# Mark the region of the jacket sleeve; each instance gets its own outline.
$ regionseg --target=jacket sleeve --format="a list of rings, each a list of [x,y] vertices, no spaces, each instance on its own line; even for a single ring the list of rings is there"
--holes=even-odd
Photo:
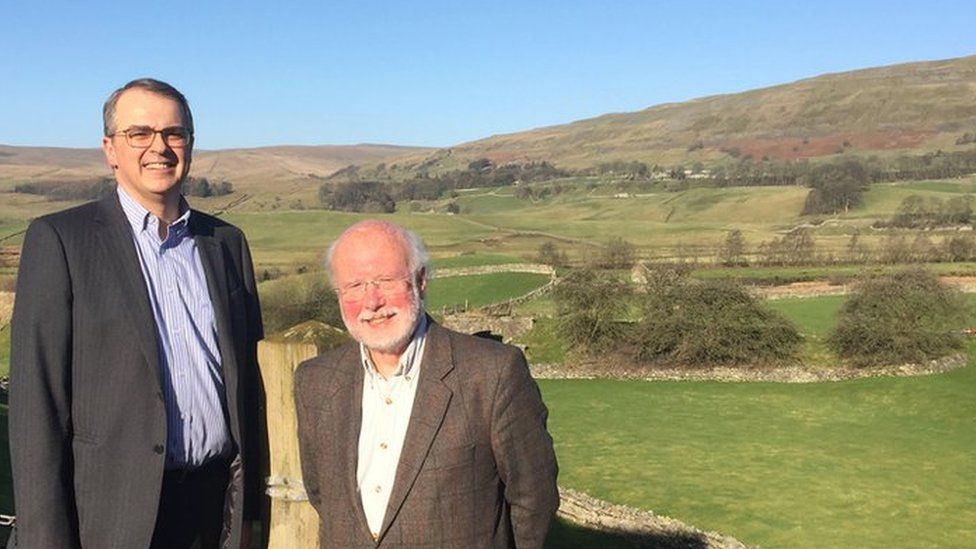
[[[558,470],[552,440],[546,429],[547,412],[537,385],[530,375],[523,353],[512,348],[497,385],[492,407],[491,438],[493,451],[501,480],[504,485],[504,496],[510,507],[512,526],[516,548],[541,548],[559,504],[559,498],[556,480]]]
[[[71,397],[72,333],[72,294],[69,268],[62,238],[51,225],[42,219],[32,223],[28,229],[22,250],[11,333],[11,375],[9,405],[9,434],[17,519],[16,536],[18,548],[78,547],[78,523],[73,482]]]

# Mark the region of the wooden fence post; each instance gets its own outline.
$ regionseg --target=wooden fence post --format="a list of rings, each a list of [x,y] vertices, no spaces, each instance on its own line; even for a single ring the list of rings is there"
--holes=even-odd
[[[297,432],[296,408],[293,396],[294,371],[301,362],[341,343],[349,338],[344,332],[316,321],[308,321],[258,343],[258,359],[265,390],[270,460],[267,492],[271,499],[270,530],[268,536],[268,549],[302,549],[318,547],[318,534],[319,520],[316,512],[308,501],[302,481]]]
[[[299,363],[318,354],[316,346],[308,343],[261,341],[258,346],[258,358],[265,389],[270,461],[267,493],[271,498],[271,511],[268,549],[313,548],[318,546],[318,516],[308,501],[301,479],[301,468],[298,447],[296,409],[293,397],[294,372]]]

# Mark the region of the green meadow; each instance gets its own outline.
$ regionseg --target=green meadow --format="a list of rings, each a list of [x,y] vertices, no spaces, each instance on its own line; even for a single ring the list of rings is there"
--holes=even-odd
[[[808,189],[799,186],[765,187],[695,188],[673,192],[663,190],[619,196],[607,182],[597,184],[571,179],[559,183],[565,191],[539,199],[516,199],[514,187],[470,190],[453,199],[462,209],[458,215],[422,211],[445,201],[404,204],[395,214],[359,214],[319,210],[233,211],[223,215],[227,220],[242,227],[248,235],[258,267],[290,268],[296,265],[317,265],[326,247],[347,225],[367,217],[380,217],[405,225],[422,235],[436,259],[463,257],[465,263],[495,262],[499,256],[521,261],[531,259],[543,242],[552,241],[568,252],[571,260],[585,261],[613,236],[623,237],[637,246],[640,255],[647,258],[681,255],[710,260],[730,229],[740,229],[750,250],[798,225],[805,223],[816,241],[818,251],[841,255],[854,232],[860,232],[862,243],[877,247],[886,232],[869,230],[872,222],[891,218],[904,198],[913,194],[944,199],[976,190],[976,177],[953,180],[874,184],[864,195],[863,204],[849,212],[827,217],[804,218],[800,215]],[[929,235],[937,240],[955,230],[931,231]]]
[[[835,323],[836,315],[846,297],[839,295],[813,298],[789,298],[767,301],[766,305],[772,309],[781,313],[792,321],[799,327],[803,340],[800,352],[801,360],[805,367],[812,369],[823,369],[832,367],[837,365],[839,361],[835,354],[827,348],[826,337]]]
[[[290,272],[300,266],[318,265],[327,246],[349,224],[368,217],[380,217],[405,225],[423,235],[435,259],[465,257],[459,261],[478,264],[482,255],[489,264],[504,256],[519,261],[531,259],[543,242],[554,241],[569,253],[571,261],[586,261],[611,237],[623,237],[637,246],[640,255],[646,258],[681,256],[710,260],[730,229],[740,229],[750,251],[759,245],[799,225],[808,226],[820,252],[842,254],[852,233],[860,232],[862,242],[876,247],[886,232],[869,230],[872,222],[891,218],[904,198],[913,194],[944,199],[963,194],[976,194],[976,175],[961,179],[872,184],[864,195],[863,204],[846,213],[831,216],[803,217],[801,213],[808,190],[801,186],[705,188],[695,187],[684,190],[620,193],[612,180],[570,178],[543,185],[560,185],[562,192],[537,199],[517,199],[514,186],[460,191],[457,198],[400,204],[394,214],[364,214],[319,210],[259,209],[247,202],[222,216],[243,229],[248,236],[258,271],[272,268]],[[54,202],[30,195],[2,191],[0,197],[0,237],[12,236],[1,245],[16,247],[29,218],[70,206],[72,202]],[[460,215],[437,213],[451,199],[460,206]],[[928,233],[936,240],[955,231],[943,230]],[[201,199],[199,205],[205,208],[213,203]]]
[[[976,431],[972,428],[976,410],[976,364],[944,375],[916,378],[883,378],[820,384],[544,380],[539,382],[550,411],[550,426],[560,463],[560,483],[610,501],[648,509],[704,529],[715,530],[764,547],[972,547],[976,542]]]
[[[976,410],[976,346],[969,349],[969,366],[946,374],[905,378],[879,378],[811,384],[611,381],[605,380],[540,380],[540,385],[550,411],[550,425],[560,462],[560,483],[607,500],[642,508],[766,547],[970,547],[976,544],[976,432],[973,427]],[[830,328],[842,298],[834,296],[768,302],[797,323],[806,337],[823,337]]]
[[[0,329],[0,377],[5,377],[9,375],[10,347],[10,327],[9,324]]]
[[[970,366],[948,374],[914,378],[882,378],[833,383],[792,385],[765,383],[639,382],[540,380],[551,413],[550,423],[561,465],[561,483],[608,500],[648,509],[764,547],[967,547],[976,542],[976,482],[967,473],[976,463],[976,437],[971,426],[976,413],[976,344],[970,351]],[[823,340],[833,323],[844,296],[768,300],[767,305],[795,321],[806,339],[805,355],[828,355]]]
[[[490,274],[444,277],[431,279],[428,286],[427,309],[432,312],[439,312],[444,306],[467,305],[468,309],[495,303],[526,294],[548,282],[549,275],[529,273],[494,273]]]

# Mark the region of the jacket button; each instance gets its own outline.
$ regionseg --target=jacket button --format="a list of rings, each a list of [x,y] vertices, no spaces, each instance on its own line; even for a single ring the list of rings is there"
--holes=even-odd
[[[154,446],[153,451],[157,454],[163,454],[165,450],[164,446],[160,444],[158,444]]]

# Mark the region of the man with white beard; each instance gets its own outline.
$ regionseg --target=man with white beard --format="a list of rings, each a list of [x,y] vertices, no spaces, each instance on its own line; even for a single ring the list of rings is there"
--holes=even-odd
[[[306,491],[321,520],[319,535],[321,547],[541,547],[558,504],[557,467],[551,439],[546,430],[547,411],[520,349],[447,330],[422,312],[429,268],[426,250],[418,235],[391,223],[367,219],[348,228],[328,249],[327,264],[345,325],[355,341],[303,363],[296,374],[295,388],[302,467]]]

